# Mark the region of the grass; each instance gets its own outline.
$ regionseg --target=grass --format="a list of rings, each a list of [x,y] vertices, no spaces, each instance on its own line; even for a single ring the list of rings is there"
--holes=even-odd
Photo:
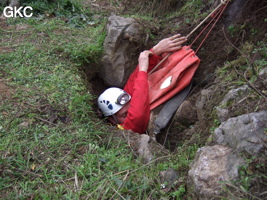
[[[244,44],[241,50],[237,49],[240,53],[243,56],[241,56],[235,60],[228,62],[225,63],[224,67],[218,69],[216,73],[217,73],[220,78],[223,78],[223,81],[227,83],[234,83],[237,85],[243,85],[247,82],[256,83],[254,82],[260,81],[258,75],[265,67],[266,65],[266,44],[262,41],[260,41],[255,44],[249,43],[244,43]]]
[[[45,0],[35,1],[27,1],[22,2],[35,8],[34,18],[28,19],[10,19],[6,21],[0,21],[0,86],[4,88],[5,92],[0,98],[0,192],[0,199],[165,199],[184,199],[188,197],[186,186],[188,169],[200,144],[189,144],[185,143],[177,145],[176,154],[170,154],[166,162],[152,162],[145,165],[139,158],[134,157],[128,145],[123,142],[114,143],[107,140],[108,136],[113,130],[102,122],[96,115],[95,111],[94,95],[90,92],[81,72],[81,68],[87,67],[93,74],[97,69],[93,68],[100,58],[103,50],[103,43],[105,36],[105,21],[94,21],[92,17],[93,13],[82,5],[82,0],[77,1],[63,0],[52,3]],[[167,194],[161,190],[159,172],[171,168],[179,171],[179,180]],[[266,44],[259,42],[249,53],[257,56],[255,69],[259,72],[266,64]],[[227,82],[239,81],[240,74],[236,74],[232,67],[235,63],[231,63],[219,72],[222,78],[234,74]],[[246,188],[249,178],[244,174],[239,184]],[[200,4],[189,4],[183,9],[198,8]],[[265,174],[265,166],[259,166],[257,170]],[[243,64],[236,66],[237,70],[244,71]],[[220,125],[214,119],[214,127]],[[148,13],[148,17],[152,17],[154,13]],[[242,62],[238,59],[237,64]]]
[[[1,175],[0,184],[0,199],[131,199],[164,198],[174,197],[180,199],[185,193],[185,180],[177,186],[178,190],[166,194],[160,190],[159,171],[174,167],[181,172],[181,176],[186,176],[186,170],[197,148],[182,148],[179,155],[170,155],[169,161],[164,163],[151,163],[145,166],[139,159],[134,157],[127,145],[123,142],[114,144],[104,140],[110,133],[110,127],[105,126],[102,121],[97,118],[94,111],[94,96],[88,90],[81,74],[80,67],[88,67],[94,73],[94,64],[100,58],[103,48],[105,21],[94,26],[87,22],[63,21],[62,16],[72,19],[76,16],[84,15],[86,19],[90,18],[91,13],[84,12],[82,7],[70,1],[52,5],[46,9],[44,5],[45,1],[30,4],[40,9],[33,19],[11,19],[1,22],[0,27],[0,75],[0,85],[5,85],[5,89],[8,94],[1,96],[0,109],[0,167]],[[66,5],[75,5],[77,12],[62,11]]]

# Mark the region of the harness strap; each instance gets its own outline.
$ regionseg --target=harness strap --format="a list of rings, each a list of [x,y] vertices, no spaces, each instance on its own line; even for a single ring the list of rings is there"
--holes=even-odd
[[[153,130],[154,134],[156,134],[160,133],[160,130],[166,127],[171,118],[181,104],[188,95],[190,91],[192,86],[192,81],[189,85],[180,92],[173,97],[164,105],[153,124]]]

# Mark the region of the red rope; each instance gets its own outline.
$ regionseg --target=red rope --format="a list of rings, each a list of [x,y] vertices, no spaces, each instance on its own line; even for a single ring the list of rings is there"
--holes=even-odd
[[[214,13],[211,20],[210,21],[205,27],[196,37],[190,45],[190,48],[195,42],[202,34],[209,26],[216,18],[220,13],[219,11],[223,8],[221,8],[217,11],[219,12]]]
[[[227,6],[228,2],[229,4],[229,0],[226,4],[226,5],[222,6],[222,7],[218,13],[216,13],[216,16],[217,16],[219,12],[219,15],[216,20],[213,24],[212,26],[204,38],[195,52],[197,53],[198,51],[201,47],[207,38],[214,27],[220,18],[222,14]],[[205,30],[210,24],[210,23],[203,29]],[[202,30],[198,37],[204,32]],[[216,17],[215,17],[214,17],[212,21],[211,19],[212,22]]]
[[[228,0],[227,3],[223,6],[222,4],[220,7],[216,8],[216,10],[215,12],[211,14],[212,19],[208,24],[195,39],[192,43],[191,42],[190,48],[192,45],[200,36],[211,23],[212,22],[216,19],[215,23],[213,25],[197,49],[196,53],[197,52],[203,44],[206,39],[217,22],[221,16],[227,6],[229,2]],[[159,67],[172,53],[168,53],[148,74],[149,75]],[[188,36],[192,34],[198,27],[195,28],[195,29],[188,34]],[[205,18],[208,18],[209,14],[208,16]]]

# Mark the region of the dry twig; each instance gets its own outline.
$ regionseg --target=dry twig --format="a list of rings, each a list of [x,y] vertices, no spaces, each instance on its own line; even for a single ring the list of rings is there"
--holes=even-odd
[[[258,74],[257,74],[252,60],[239,49],[231,43],[229,39],[228,38],[225,33],[224,28],[222,28],[223,33],[227,42],[247,59],[247,62],[249,66],[252,70],[253,74],[257,77],[257,79],[264,88],[265,88],[265,86],[262,82],[261,79]],[[260,95],[264,97],[265,98],[267,98],[267,95],[266,95],[260,91],[256,89],[256,88],[252,83],[248,82],[250,81],[246,78],[247,77],[239,73],[236,69],[235,67],[235,70],[240,76],[244,78],[248,86]]]

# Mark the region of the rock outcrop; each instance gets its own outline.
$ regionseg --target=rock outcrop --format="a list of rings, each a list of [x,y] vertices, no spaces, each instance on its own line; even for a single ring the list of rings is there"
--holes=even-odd
[[[238,168],[245,164],[245,160],[237,154],[236,154],[232,148],[226,146],[220,145],[215,145],[213,146],[206,146],[201,148],[197,151],[195,159],[191,164],[189,172],[188,186],[196,198],[197,199],[210,199],[220,195],[222,192],[223,181],[230,182],[238,177]]]
[[[261,154],[267,155],[267,150],[266,145],[267,137],[265,133],[265,130],[267,126],[267,111],[262,111],[243,115],[229,119],[222,123],[214,132],[214,136],[213,140],[216,144],[212,146],[206,146],[199,149],[194,160],[191,164],[188,176],[189,174],[188,184],[197,198],[202,199],[209,199],[216,196],[220,196],[223,191],[222,189],[223,183],[232,181],[238,178],[238,171],[241,166],[247,166],[244,157],[240,154],[244,152],[254,156]]]
[[[267,126],[267,111],[260,111],[262,112],[257,112],[243,115],[233,118],[228,119],[228,120],[220,125],[220,127],[215,130],[214,135],[214,141],[219,144],[226,145],[234,149],[238,152],[246,151],[248,153],[255,156],[261,152],[267,154],[267,150],[266,146],[267,138],[266,133],[265,135],[264,130]]]
[[[107,31],[107,35],[104,42],[104,53],[102,61],[102,66],[100,70],[100,76],[106,84],[110,86],[123,87],[127,80],[129,76],[133,71],[137,64],[139,52],[141,51],[141,48],[144,44],[146,39],[145,28],[139,23],[132,18],[128,18],[112,15],[108,20]]]
[[[118,131],[111,135],[111,140],[113,140],[117,142],[118,140],[122,140],[126,142],[128,144],[132,151],[134,155],[141,158],[141,159],[144,163],[148,163],[154,159],[160,159],[162,156],[162,159],[169,154],[169,151],[166,149],[164,147],[149,136],[145,134],[141,134],[135,133],[129,130],[124,130],[122,131]]]
[[[235,102],[241,101],[243,97],[249,93],[249,89],[247,85],[242,85],[244,86],[235,89],[231,89],[224,98],[218,107],[216,108],[217,112],[218,120],[219,118],[220,122],[223,122],[229,118],[229,112],[228,107]]]

